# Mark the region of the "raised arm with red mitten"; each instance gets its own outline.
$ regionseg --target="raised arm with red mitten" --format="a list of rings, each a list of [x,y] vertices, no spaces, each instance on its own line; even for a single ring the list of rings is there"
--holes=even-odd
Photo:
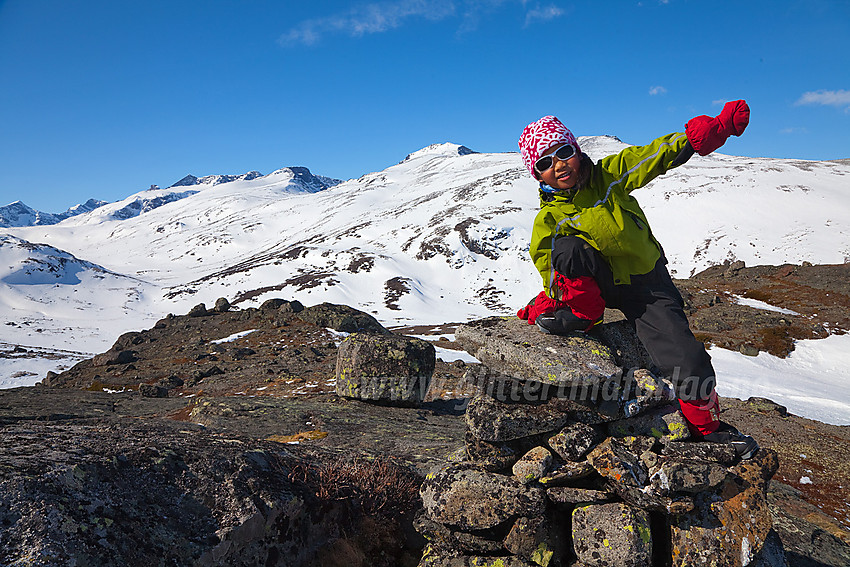
[[[704,156],[720,148],[731,135],[740,136],[746,128],[749,122],[750,108],[744,100],[739,100],[726,103],[721,113],[715,117],[711,117],[704,115],[695,117],[688,122],[685,129],[688,140],[698,154]]]

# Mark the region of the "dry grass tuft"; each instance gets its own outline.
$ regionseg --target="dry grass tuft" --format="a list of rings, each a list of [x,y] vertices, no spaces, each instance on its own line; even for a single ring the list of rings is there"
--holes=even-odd
[[[411,510],[418,499],[419,480],[411,470],[386,458],[379,458],[371,461],[363,459],[346,460],[341,458],[327,463],[300,463],[293,468],[290,474],[290,480],[308,485],[320,500],[350,500],[357,503],[362,511],[367,515],[378,515],[388,517],[401,515]]]

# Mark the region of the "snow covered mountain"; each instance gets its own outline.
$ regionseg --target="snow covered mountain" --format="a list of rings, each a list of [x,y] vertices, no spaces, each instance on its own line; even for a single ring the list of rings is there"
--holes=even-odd
[[[0,207],[0,227],[32,226],[41,225],[50,225],[55,224],[73,216],[89,212],[100,206],[107,202],[93,199],[90,199],[84,203],[76,205],[70,208],[66,212],[55,214],[42,212],[31,208],[20,201],[16,201],[8,205]]]
[[[337,184],[301,168],[285,168],[266,175],[187,177],[169,188],[144,191],[53,225],[4,229],[15,238],[0,248],[0,262],[15,278],[0,277],[0,308],[6,320],[30,323],[0,328],[0,342],[43,345],[50,341],[57,348],[94,352],[106,349],[122,331],[144,328],[168,312],[182,313],[198,302],[210,303],[221,295],[246,306],[273,296],[301,300],[305,305],[327,301],[352,305],[376,315],[384,324],[439,323],[512,312],[540,290],[539,278],[527,256],[530,228],[538,206],[536,186],[516,153],[483,154],[455,144],[436,144],[410,154],[396,166]],[[636,193],[669,257],[673,274],[683,278],[712,264],[738,259],[750,264],[850,262],[850,199],[846,190],[850,164],[713,155],[694,158]],[[41,273],[23,271],[25,243],[45,243],[93,265],[77,271],[51,282]],[[580,138],[582,148],[595,160],[627,146],[614,137]]]

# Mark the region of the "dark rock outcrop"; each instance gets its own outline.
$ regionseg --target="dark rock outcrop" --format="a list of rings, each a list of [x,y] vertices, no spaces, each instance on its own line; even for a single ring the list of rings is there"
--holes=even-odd
[[[171,421],[144,421],[125,419],[83,423],[48,423],[22,422],[4,427],[0,455],[0,563],[7,565],[96,565],[104,567],[134,565],[226,565],[241,566],[321,564],[329,546],[342,540],[355,547],[357,533],[371,530],[355,499],[341,500],[318,493],[305,470],[337,466],[336,456],[315,454],[297,455],[277,443],[217,435],[195,425]],[[407,482],[408,493],[391,493],[395,499],[382,529],[384,541],[385,566],[404,560],[406,539],[397,522],[414,508],[416,479],[397,467],[396,487]],[[371,474],[387,475],[387,467],[378,470],[362,469],[357,473],[366,479]]]

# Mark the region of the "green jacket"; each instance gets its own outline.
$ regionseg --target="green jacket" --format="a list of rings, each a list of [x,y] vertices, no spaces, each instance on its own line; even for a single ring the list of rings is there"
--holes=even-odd
[[[660,256],[660,246],[651,233],[647,219],[631,191],[644,186],[673,166],[673,161],[685,147],[687,140],[685,133],[673,133],[657,139],[648,145],[627,147],[618,154],[606,157],[593,165],[589,175],[577,191],[548,194],[541,191],[541,209],[535,218],[531,240],[530,255],[544,282],[544,288],[550,297],[557,298],[552,286],[555,274],[552,264],[552,247],[555,237],[573,235],[583,239],[600,252],[610,265],[616,284],[629,284],[633,275],[644,274],[652,270]],[[584,159],[583,164],[592,163]]]

